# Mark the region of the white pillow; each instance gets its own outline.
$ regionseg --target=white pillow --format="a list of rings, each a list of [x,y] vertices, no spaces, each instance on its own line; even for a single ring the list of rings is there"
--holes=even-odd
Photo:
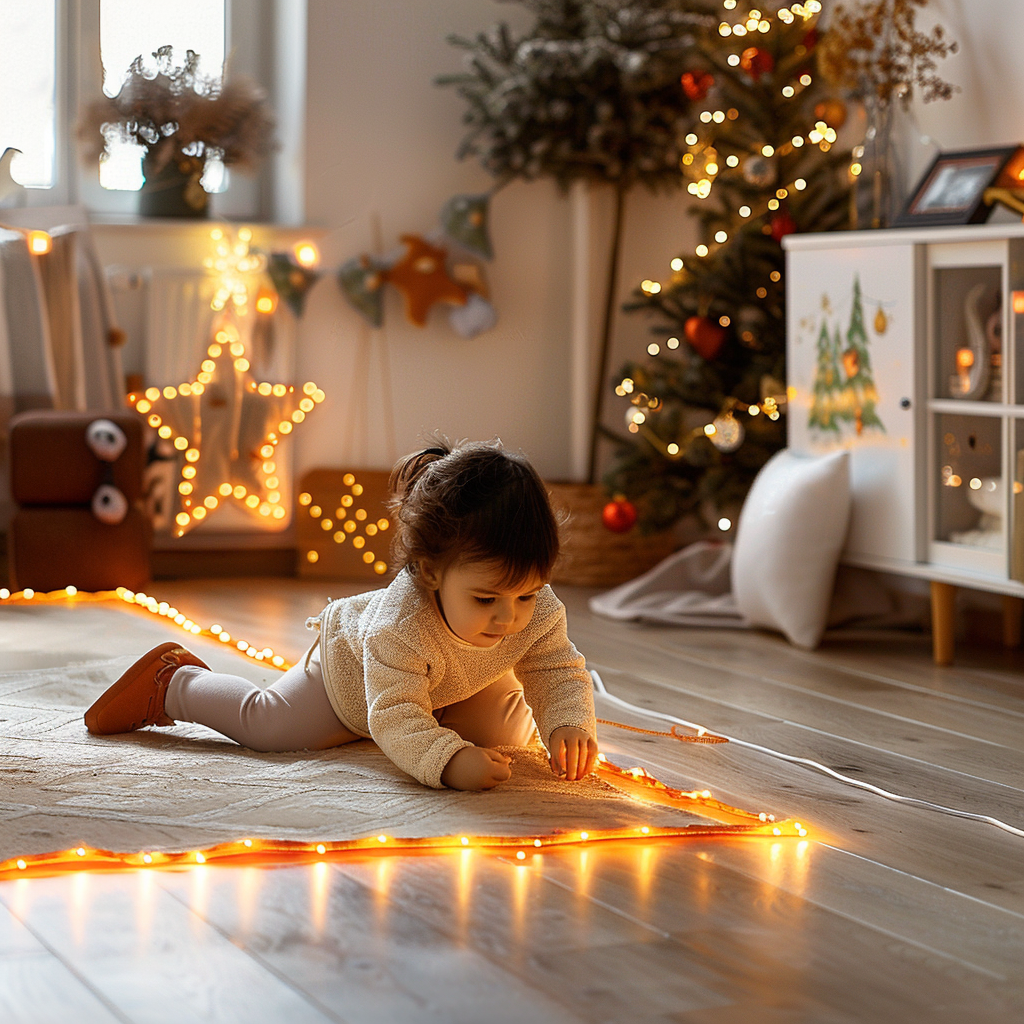
[[[818,645],[827,621],[837,565],[848,527],[851,506],[848,452],[841,451],[822,456],[797,455],[787,449],[776,453],[760,471],[746,499],[739,518],[731,568],[732,590],[738,610],[750,624],[779,630],[796,646],[811,649]]]

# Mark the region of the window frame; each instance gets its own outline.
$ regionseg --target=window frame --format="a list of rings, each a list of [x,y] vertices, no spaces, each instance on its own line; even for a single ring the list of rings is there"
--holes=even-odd
[[[269,157],[255,176],[232,173],[227,191],[210,196],[213,217],[298,224],[303,221],[304,137],[301,127],[305,106],[307,0],[225,0],[226,48],[233,72],[254,76],[267,90],[279,125],[280,149]],[[100,0],[56,0],[54,185],[49,188],[31,188],[24,191],[26,207],[78,206],[87,209],[91,219],[129,222],[138,219],[138,192],[104,189],[99,183],[98,167],[84,164],[79,155],[77,140],[78,109],[99,93],[103,83],[100,56]]]

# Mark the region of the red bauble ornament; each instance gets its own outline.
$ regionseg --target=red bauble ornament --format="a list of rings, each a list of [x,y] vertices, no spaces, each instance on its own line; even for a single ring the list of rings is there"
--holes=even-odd
[[[770,73],[774,70],[775,64],[773,56],[768,52],[757,47],[749,47],[741,53],[740,67],[750,75],[756,82],[764,74]]]
[[[681,77],[681,82],[684,93],[690,100],[695,101],[704,99],[715,81],[711,74],[699,70],[695,72],[684,72]]]
[[[602,512],[602,523],[610,532],[623,533],[628,532],[635,524],[637,520],[637,511],[634,505],[624,497],[616,496],[613,500],[606,504]]]
[[[704,359],[710,361],[716,357],[725,341],[727,334],[727,330],[707,317],[695,315],[687,319],[684,325],[684,334],[691,347]]]
[[[775,241],[780,242],[782,238],[789,234],[794,233],[797,229],[796,223],[790,214],[785,210],[781,210],[771,218],[770,224],[771,234]]]

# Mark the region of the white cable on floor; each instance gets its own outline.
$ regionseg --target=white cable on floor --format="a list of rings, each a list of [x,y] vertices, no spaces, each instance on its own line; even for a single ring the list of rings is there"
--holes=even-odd
[[[731,743],[795,764],[800,764],[820,771],[844,783],[876,794],[886,799],[992,825],[1013,835],[1024,838],[1024,830],[990,816],[959,810],[925,800],[896,794],[866,782],[848,777],[823,764],[810,759],[787,754],[776,750],[730,736],[726,734],[680,718],[634,705],[612,694],[605,685],[599,673],[593,669],[589,669],[596,691],[613,704],[641,716],[672,723],[694,730],[698,735],[711,734],[725,738]]]

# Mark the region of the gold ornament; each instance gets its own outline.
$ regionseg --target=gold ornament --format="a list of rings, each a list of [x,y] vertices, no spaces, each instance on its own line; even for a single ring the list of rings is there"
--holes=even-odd
[[[874,321],[874,325],[875,331],[879,336],[886,332],[888,324],[888,320],[880,304],[879,306]]]

